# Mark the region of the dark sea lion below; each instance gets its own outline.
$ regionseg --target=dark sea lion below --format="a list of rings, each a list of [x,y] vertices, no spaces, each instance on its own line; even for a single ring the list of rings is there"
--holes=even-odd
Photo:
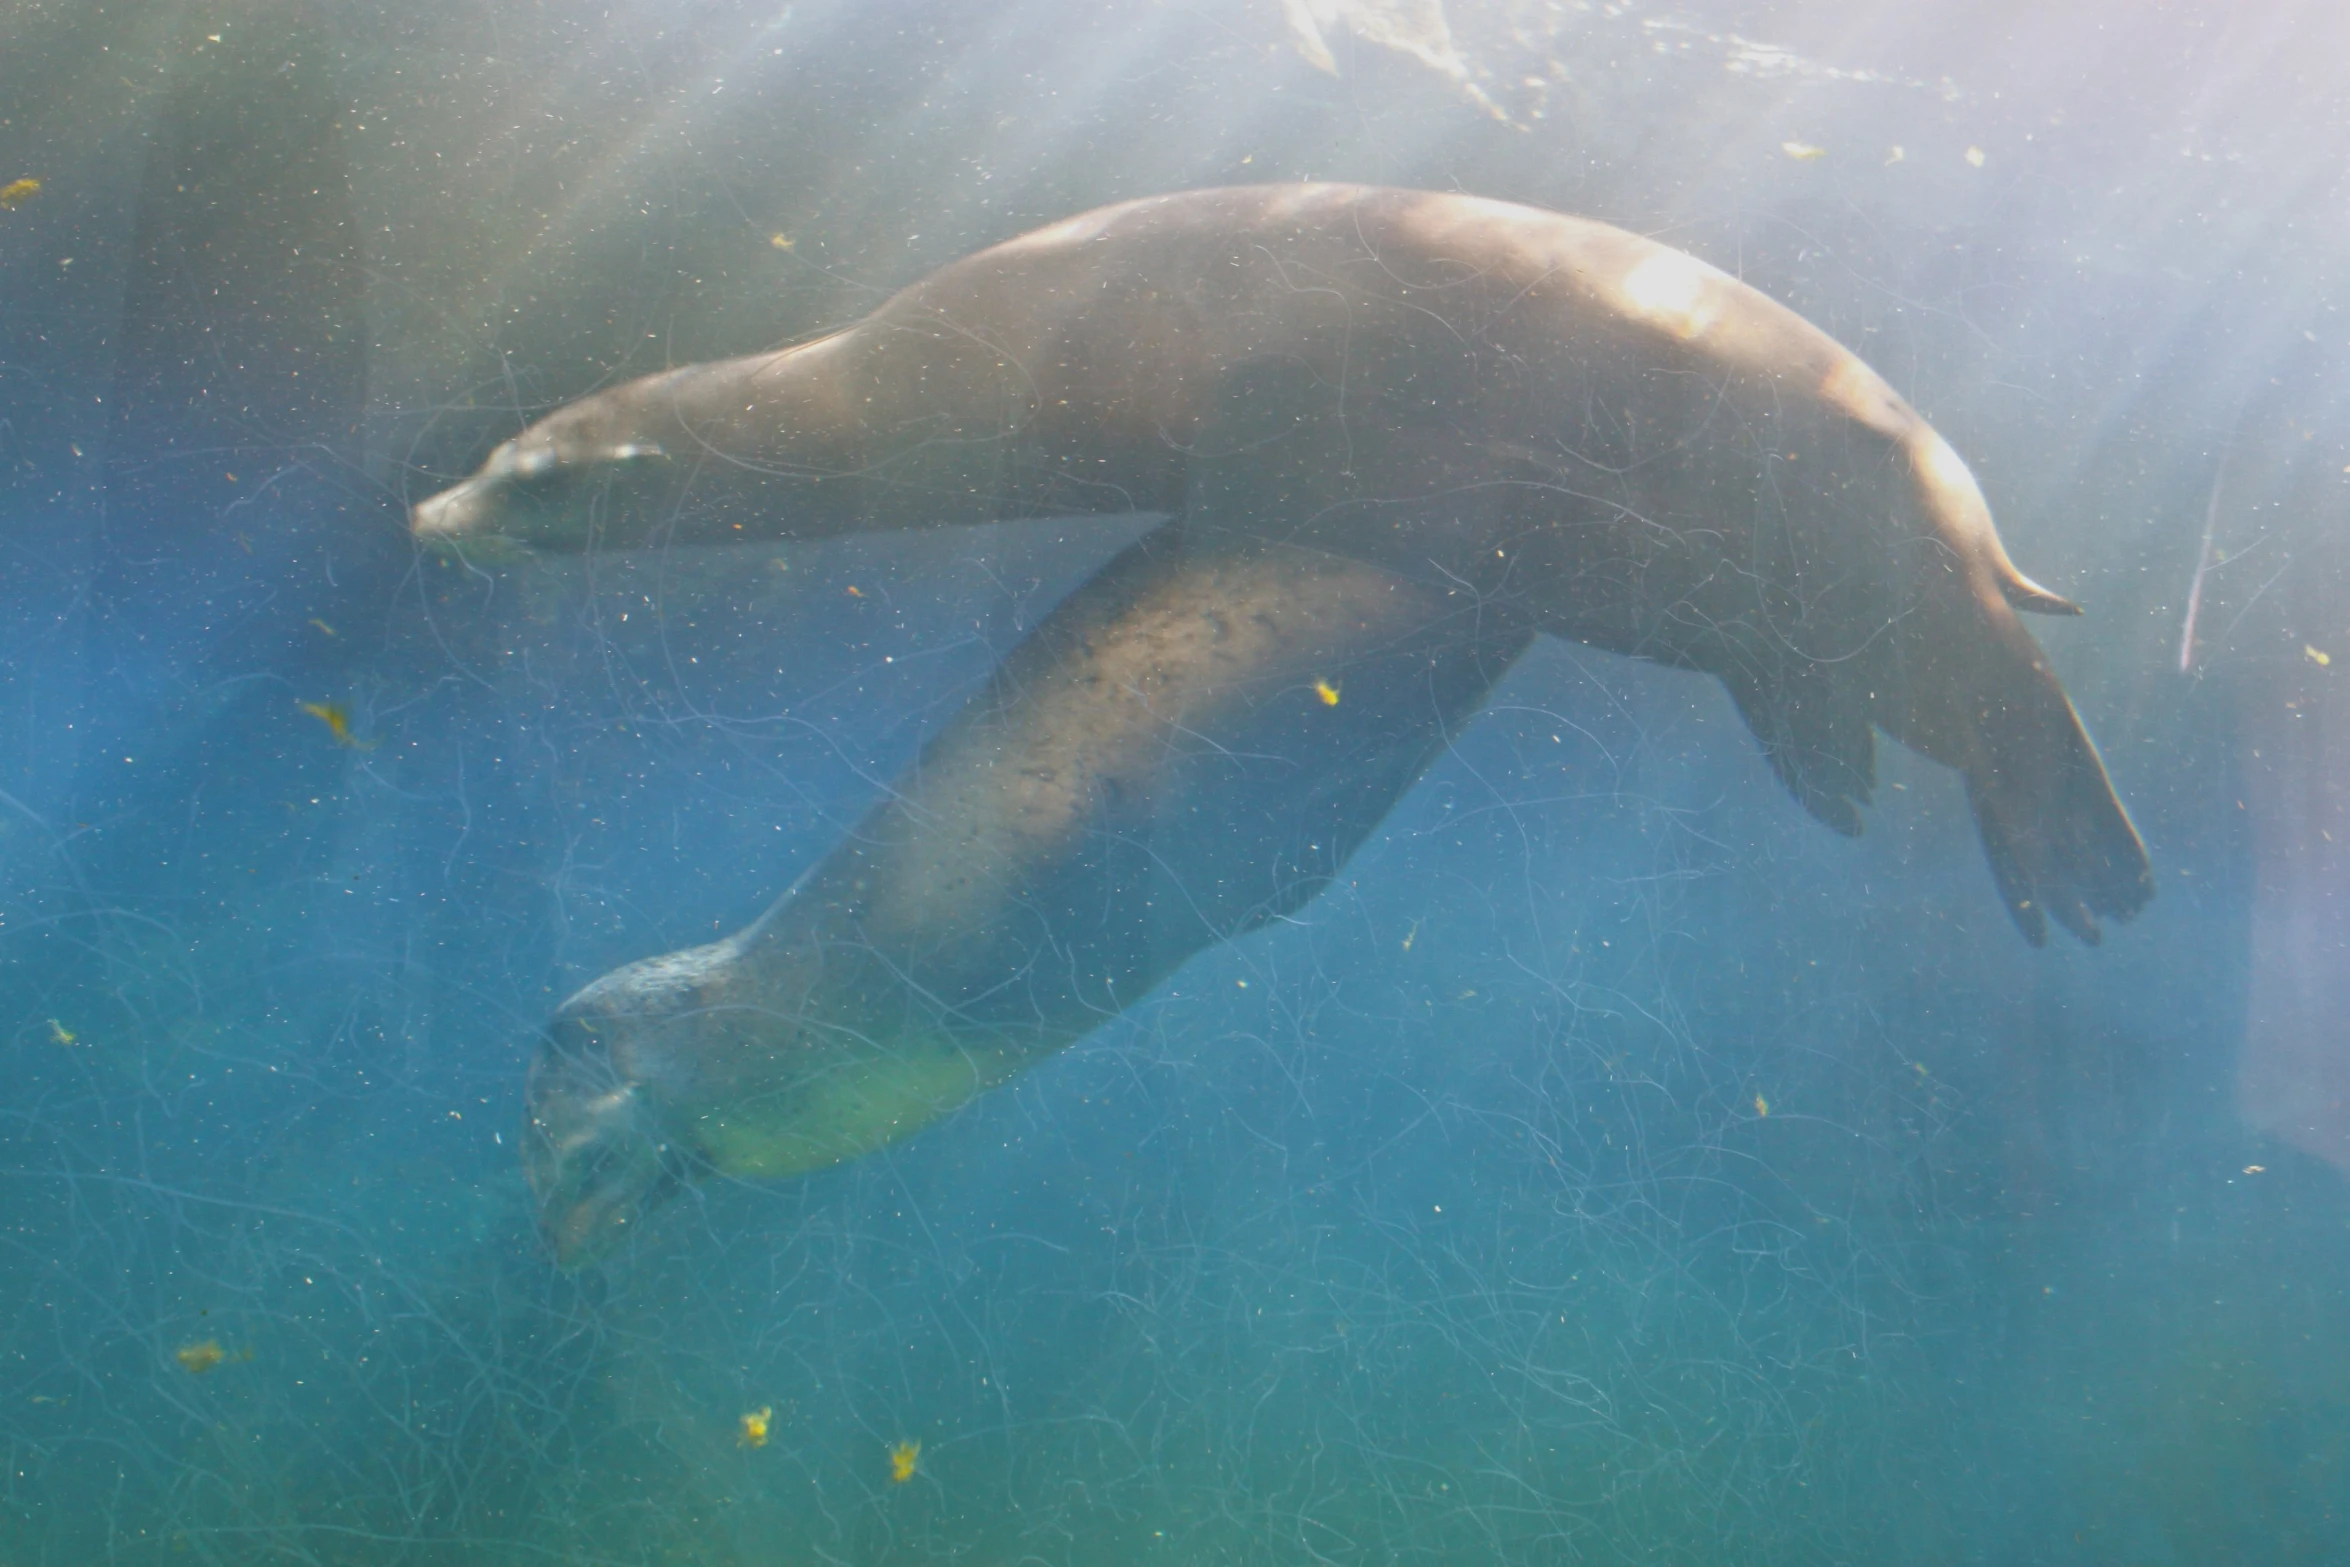
[[[476,475],[415,507],[420,537],[568,549],[833,534],[1023,517],[1163,513],[1171,517],[1056,608],[858,830],[751,927],[725,941],[621,967],[562,1006],[532,1069],[527,1163],[547,1231],[566,1266],[600,1255],[636,1216],[702,1171],[775,1176],[848,1159],[907,1133],[1069,1043],[1147,992],[1194,952],[1301,906],[1324,885],[1539,632],[1720,677],[1779,775],[1812,815],[1851,834],[1872,788],[1875,727],[1963,774],[1998,892],[2030,941],[2053,919],[2086,941],[2152,896],[2147,857],[2068,701],[2014,610],[2072,612],[2012,566],[1965,463],[1872,369],[1794,313],[1695,258],[1599,223],[1468,197],[1344,186],[1265,186],[1156,197],[1075,217],[953,263],[844,330],[796,348],[653,375],[563,408],[496,449]]]

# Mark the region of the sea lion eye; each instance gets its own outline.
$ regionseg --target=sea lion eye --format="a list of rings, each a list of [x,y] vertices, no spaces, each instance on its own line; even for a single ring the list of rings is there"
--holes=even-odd
[[[560,1017],[551,1021],[542,1032],[549,1054],[568,1060],[577,1060],[589,1055],[596,1042],[594,1030],[584,1021],[576,1017]]]

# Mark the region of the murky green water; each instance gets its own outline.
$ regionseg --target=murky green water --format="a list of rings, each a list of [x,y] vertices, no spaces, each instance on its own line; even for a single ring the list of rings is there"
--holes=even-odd
[[[869,4],[51,0],[0,19],[0,1254],[0,1562],[387,1563],[2336,1563],[2350,1554],[2350,1042],[2343,1030],[2350,445],[2343,17],[2283,0],[2236,8],[1493,3]],[[2027,946],[1999,902],[1958,777],[1883,738],[1865,835],[1840,839],[1791,800],[1716,681],[1553,638],[1535,644],[1314,900],[1200,954],[1067,1051],[871,1157],[783,1182],[700,1180],[594,1268],[555,1268],[522,1169],[526,1073],[552,1009],[600,973],[737,930],[835,848],[1025,636],[1156,517],[550,553],[419,551],[407,512],[545,412],[645,373],[814,338],[959,256],[1104,203],[1195,187],[1307,180],[1454,190],[1603,219],[1691,252],[1789,305],[1864,357],[1967,458],[2020,568],[2087,611],[2032,623],[2148,844],[2158,896],[2098,945]],[[1688,451],[1759,437],[1712,423],[1683,432]]]

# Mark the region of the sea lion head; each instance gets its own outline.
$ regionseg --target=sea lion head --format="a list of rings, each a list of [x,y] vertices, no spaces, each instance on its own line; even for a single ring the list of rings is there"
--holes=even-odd
[[[668,455],[662,443],[611,430],[602,400],[590,399],[549,417],[495,448],[473,475],[414,506],[410,520],[415,537],[428,544],[464,547],[493,540],[558,549],[579,549],[590,541],[597,519],[597,501],[607,495],[615,481],[642,479],[650,470],[664,466]]]
[[[560,1015],[548,1028],[528,1073],[524,1163],[544,1232],[560,1266],[571,1271],[598,1260],[627,1238],[637,1220],[683,1192],[696,1170],[692,1153],[663,1132],[661,1110],[644,1082],[629,1075],[590,1022]]]
[[[543,1231],[560,1267],[572,1271],[596,1262],[641,1228],[642,1219],[706,1178],[770,1179],[813,1171],[862,1156],[937,1119],[1024,1064],[990,1036],[916,1021],[887,965],[849,948],[784,943],[763,950],[758,926],[724,941],[623,965],[563,1003],[541,1037],[527,1077],[524,1161]],[[845,989],[814,1005],[804,995],[809,974],[851,975]],[[868,1012],[859,995],[882,1003]]]
[[[739,944],[724,941],[623,965],[584,988],[561,1005],[543,1032],[527,1075],[524,1162],[543,1230],[560,1266],[570,1271],[596,1261],[632,1234],[640,1218],[673,1199],[710,1168],[694,1137],[696,1111],[716,1096],[706,1062],[728,1055],[712,1003],[723,998],[738,970]]]

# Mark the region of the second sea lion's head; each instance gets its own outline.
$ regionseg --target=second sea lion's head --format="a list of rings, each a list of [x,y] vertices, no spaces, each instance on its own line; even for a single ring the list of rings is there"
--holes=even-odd
[[[596,1262],[628,1238],[639,1219],[681,1193],[693,1177],[695,1159],[662,1131],[659,1111],[644,1086],[619,1067],[593,1026],[576,1017],[559,1017],[549,1027],[529,1068],[523,1160],[545,1235],[560,1267],[570,1271]]]
[[[524,1162],[542,1230],[562,1269],[594,1264],[643,1228],[642,1220],[699,1182],[714,1178],[770,1179],[813,1171],[854,1159],[931,1123],[1023,1063],[986,1029],[915,1022],[922,1008],[890,963],[855,945],[783,944],[761,951],[756,928],[730,939],[622,966],[565,1002],[540,1039],[527,1075]],[[812,975],[846,982],[813,1014],[803,992]]]

